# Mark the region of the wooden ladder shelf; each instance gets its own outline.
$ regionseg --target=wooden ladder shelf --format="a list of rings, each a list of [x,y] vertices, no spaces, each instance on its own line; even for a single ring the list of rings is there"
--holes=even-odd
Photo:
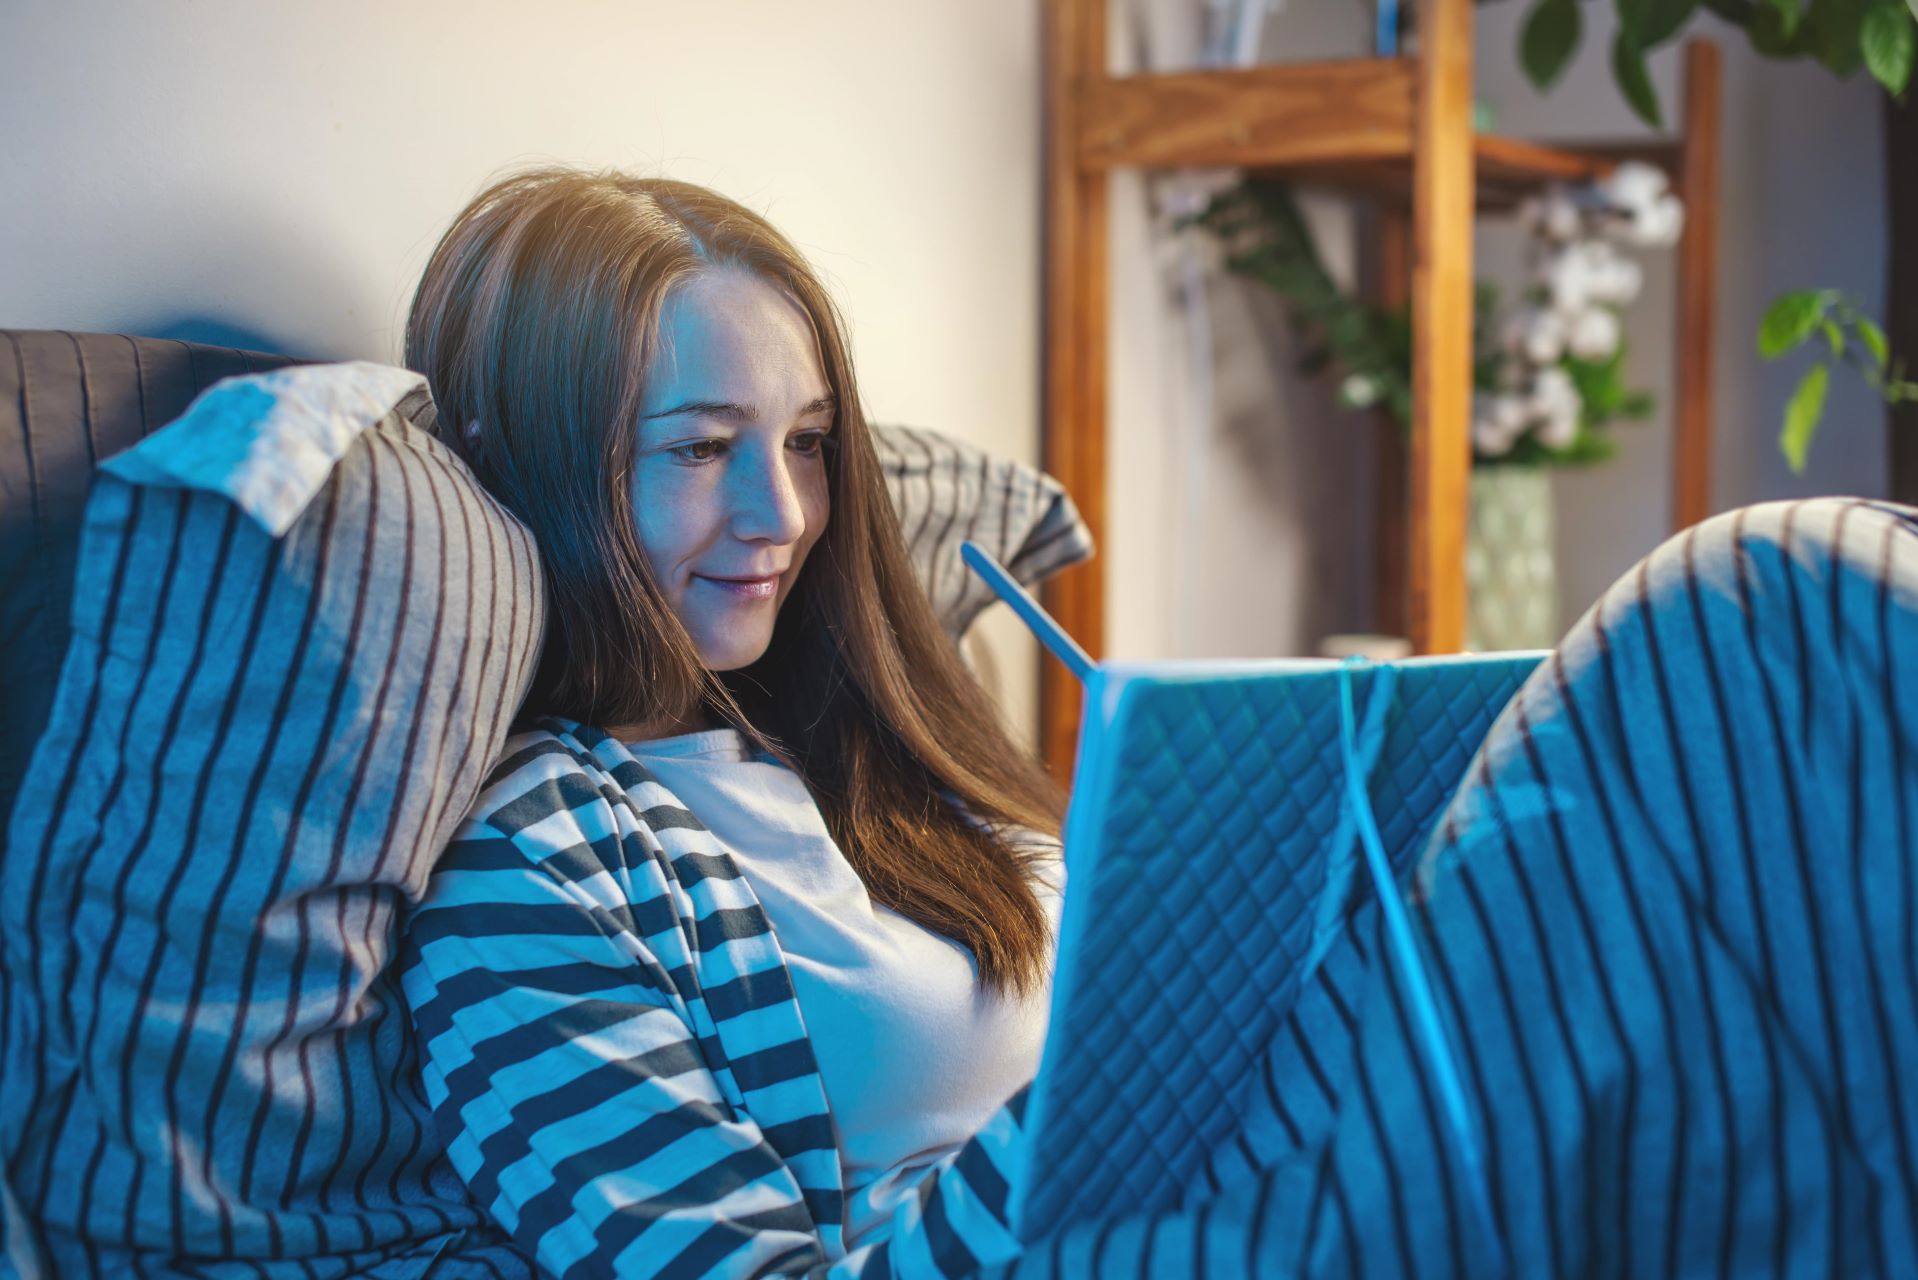
[[[1237,167],[1372,200],[1380,206],[1381,300],[1413,305],[1413,421],[1408,449],[1387,447],[1380,479],[1382,550],[1381,622],[1405,628],[1419,653],[1452,652],[1463,645],[1466,600],[1464,566],[1470,457],[1474,220],[1479,214],[1505,212],[1549,182],[1593,180],[1630,157],[1661,166],[1687,208],[1679,247],[1673,489],[1674,528],[1686,527],[1708,514],[1712,303],[1714,285],[1720,71],[1716,46],[1697,40],[1685,46],[1682,138],[1547,145],[1473,132],[1471,0],[1421,0],[1417,55],[1123,77],[1107,73],[1106,0],[1045,0],[1046,148],[1043,465],[1072,493],[1103,554],[1045,584],[1045,606],[1096,658],[1103,655],[1106,527],[1106,393],[1108,325],[1107,174],[1121,168]],[[1080,690],[1070,674],[1048,661],[1041,674],[1041,751],[1062,783],[1070,779],[1079,728]]]

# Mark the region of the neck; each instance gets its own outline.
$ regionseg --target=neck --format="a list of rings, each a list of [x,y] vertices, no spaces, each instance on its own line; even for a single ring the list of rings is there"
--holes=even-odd
[[[605,732],[626,742],[651,741],[721,727],[720,721],[702,704],[683,717],[677,719],[662,716],[649,721],[624,725],[608,726]]]

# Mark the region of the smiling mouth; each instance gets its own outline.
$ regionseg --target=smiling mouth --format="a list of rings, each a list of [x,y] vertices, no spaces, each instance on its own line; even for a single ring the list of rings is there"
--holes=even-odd
[[[703,575],[693,575],[699,580],[741,599],[768,599],[775,596],[780,579],[777,575],[763,578],[738,580],[708,577]]]

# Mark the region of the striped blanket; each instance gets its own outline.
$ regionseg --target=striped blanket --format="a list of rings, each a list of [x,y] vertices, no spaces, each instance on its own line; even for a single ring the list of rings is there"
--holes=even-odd
[[[1917,1117],[1902,1084],[1918,1070],[1913,813],[1918,795],[1918,516],[1881,503],[1822,501],[1752,508],[1711,521],[1663,547],[1599,601],[1499,718],[1415,873],[1414,915],[1487,1146],[1498,1241],[1519,1275],[1899,1275],[1918,1254]],[[1177,1210],[1080,1223],[1021,1253],[1001,1217],[1021,1173],[1021,1093],[900,1212],[889,1239],[845,1255],[829,1116],[782,963],[747,883],[618,744],[579,726],[550,722],[502,761],[413,922],[407,983],[426,1064],[427,1089],[457,1170],[515,1242],[556,1275],[1484,1275],[1491,1253],[1471,1232],[1461,1180],[1375,903],[1361,904],[1263,1060],[1241,1129],[1214,1153]]]

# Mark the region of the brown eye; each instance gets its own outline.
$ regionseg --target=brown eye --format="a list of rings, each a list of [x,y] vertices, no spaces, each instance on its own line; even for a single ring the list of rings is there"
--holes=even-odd
[[[693,442],[672,448],[670,452],[687,462],[696,464],[713,460],[725,446],[724,440],[708,439]],[[698,450],[711,450],[711,452],[699,453]]]

